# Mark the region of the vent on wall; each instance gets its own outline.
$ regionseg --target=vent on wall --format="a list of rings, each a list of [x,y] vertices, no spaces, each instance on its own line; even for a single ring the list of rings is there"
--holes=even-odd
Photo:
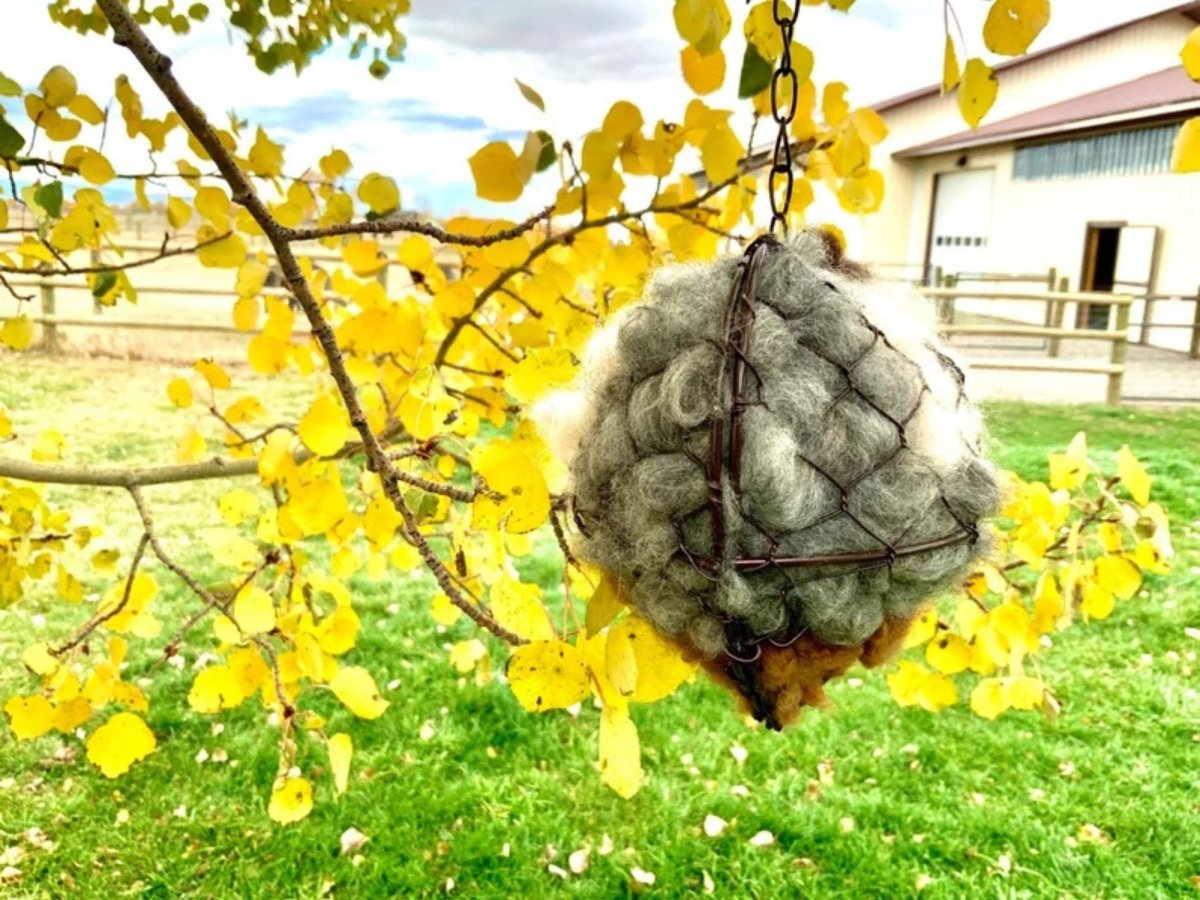
[[[1107,175],[1122,175],[1164,172],[1169,170],[1173,145],[1182,123],[1164,124],[1016,147],[1013,176],[1015,180],[1042,180],[1058,178],[1076,178]]]

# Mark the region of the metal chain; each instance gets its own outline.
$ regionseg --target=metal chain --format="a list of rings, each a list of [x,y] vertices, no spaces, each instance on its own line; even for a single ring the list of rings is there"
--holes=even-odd
[[[774,234],[778,225],[781,234],[787,233],[787,218],[794,186],[792,146],[788,131],[797,109],[799,84],[797,74],[792,66],[791,47],[795,18],[789,11],[784,0],[773,0],[773,18],[779,28],[782,41],[782,52],[778,66],[773,73],[770,86],[772,116],[778,128],[768,182],[768,190],[772,214],[769,231]],[[781,110],[779,104],[786,83],[790,100],[786,109]],[[782,204],[779,196],[782,191]]]

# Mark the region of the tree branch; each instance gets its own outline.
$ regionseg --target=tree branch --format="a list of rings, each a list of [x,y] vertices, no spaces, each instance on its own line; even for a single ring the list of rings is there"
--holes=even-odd
[[[167,249],[167,240],[164,238],[163,247],[157,254],[128,262],[78,267],[70,266],[61,254],[46,241],[41,242],[61,263],[62,269],[42,268],[34,270],[9,266],[0,266],[0,273],[17,274],[34,274],[44,277],[58,275],[83,274],[94,274],[127,270],[152,265],[164,259],[177,256],[194,254],[199,250],[221,241],[231,236],[232,232],[226,232],[190,246]]]
[[[328,237],[357,234],[390,234],[398,232],[421,234],[447,244],[476,247],[484,247],[521,236],[532,229],[540,222],[549,218],[553,212],[555,205],[550,205],[519,224],[487,236],[473,236],[450,232],[432,223],[424,222],[411,217],[399,218],[386,218],[365,222],[356,222],[327,226],[281,228],[281,234],[290,242],[310,241]]]
[[[459,609],[481,626],[512,645],[523,643],[523,639],[508,630],[461,595],[444,563],[437,557],[422,534],[416,516],[406,502],[393,466],[377,436],[371,429],[333,333],[290,246],[288,230],[273,217],[246,174],[221,142],[204,114],[171,73],[171,59],[158,50],[133,17],[124,0],[96,0],[114,30],[114,42],[129,49],[200,144],[204,147],[230,188],[233,200],[247,209],[274,248],[283,277],[308,319],[314,336],[323,350],[331,375],[348,412],[352,426],[360,433],[370,469],[379,474],[385,493],[402,518],[406,534],[446,594]]]

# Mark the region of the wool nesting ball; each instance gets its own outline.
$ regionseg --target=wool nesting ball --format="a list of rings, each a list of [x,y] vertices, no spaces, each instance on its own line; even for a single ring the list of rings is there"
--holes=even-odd
[[[761,248],[746,340],[732,346],[729,324],[732,291],[746,265],[737,257],[663,267],[648,280],[642,301],[620,311],[589,341],[579,384],[536,405],[533,417],[570,473],[569,492],[579,533],[576,551],[615,575],[628,601],[656,627],[742,695],[753,714],[777,727],[804,706],[822,703],[821,684],[860,660],[871,666],[887,658],[926,599],[953,584],[985,549],[977,523],[997,510],[998,492],[995,472],[981,454],[981,416],[966,398],[964,369],[939,337],[931,303],[914,292],[875,281],[824,232],[807,231]],[[740,357],[744,385],[739,396],[732,373]],[[722,464],[713,478],[714,439]],[[734,418],[740,419],[738,440],[731,439]]]

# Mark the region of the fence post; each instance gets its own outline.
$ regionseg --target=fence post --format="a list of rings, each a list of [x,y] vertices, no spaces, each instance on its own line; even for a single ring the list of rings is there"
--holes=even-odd
[[[58,355],[59,347],[57,324],[52,321],[56,312],[56,306],[55,287],[43,281],[40,287],[41,301],[41,307],[43,318],[52,320],[42,322],[42,350],[50,355]]]
[[[1062,330],[1065,314],[1066,303],[1060,300],[1053,300],[1048,302],[1048,327]],[[1050,337],[1048,344],[1048,356],[1055,358],[1059,357],[1061,348],[1061,337]],[[1064,276],[1059,280],[1058,287],[1060,292],[1066,292],[1068,285],[1068,279]],[[1053,291],[1054,284],[1050,287]]]
[[[1043,323],[1046,328],[1053,327],[1054,309],[1054,303],[1048,302],[1046,306]],[[1048,272],[1047,283],[1047,291],[1052,292],[1054,291],[1058,279],[1057,274],[1057,268],[1051,267]]]
[[[1190,358],[1200,358],[1200,289],[1198,289],[1195,301],[1195,307],[1193,321],[1193,326],[1189,354]]]
[[[1127,296],[1122,298],[1128,302],[1116,307],[1116,322],[1111,359],[1112,364],[1121,366],[1121,371],[1108,375],[1107,404],[1114,406],[1119,405],[1121,400],[1123,375],[1127,357],[1128,339],[1128,332],[1132,303],[1132,296]]]

